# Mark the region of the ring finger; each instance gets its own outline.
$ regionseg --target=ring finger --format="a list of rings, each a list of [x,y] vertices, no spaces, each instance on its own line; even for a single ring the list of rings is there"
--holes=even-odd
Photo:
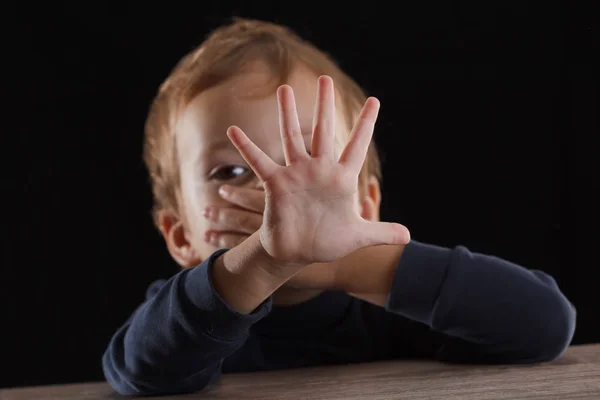
[[[206,209],[205,215],[207,219],[215,223],[213,228],[217,230],[230,231],[251,234],[257,231],[260,227],[262,225],[263,215],[250,211],[226,207],[211,206]]]

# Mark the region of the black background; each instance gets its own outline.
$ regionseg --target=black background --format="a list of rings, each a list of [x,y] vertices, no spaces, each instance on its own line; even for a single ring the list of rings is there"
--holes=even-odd
[[[597,173],[599,169],[597,150],[598,66],[592,62],[599,49],[596,13],[559,7],[559,2],[503,1],[395,2],[372,2],[324,8],[304,3],[251,6],[216,6],[198,2],[113,7],[96,3],[15,10],[5,14],[4,80],[3,221],[1,295],[0,387],[101,380],[101,355],[112,334],[142,300],[148,283],[177,271],[150,219],[151,196],[141,156],[143,126],[148,106],[158,87],[180,57],[196,46],[211,29],[235,16],[265,19],[286,24],[333,56],[370,94],[380,97],[383,111],[375,134],[384,158],[383,218],[407,224],[417,240],[448,246],[463,244],[478,252],[491,253],[552,275],[579,310],[575,343],[598,342],[600,330],[595,319],[597,280]]]

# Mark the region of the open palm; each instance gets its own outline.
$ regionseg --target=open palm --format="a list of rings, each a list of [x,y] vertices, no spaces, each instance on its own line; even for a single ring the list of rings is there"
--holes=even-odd
[[[406,244],[410,239],[408,230],[400,224],[366,221],[359,214],[356,206],[359,174],[372,136],[380,102],[373,98],[368,99],[352,132],[349,142],[338,160],[334,156],[335,113],[334,88],[330,77],[320,77],[318,83],[318,95],[313,126],[311,155],[306,151],[301,132],[292,89],[287,84],[278,89],[281,137],[287,166],[278,165],[261,150],[238,127],[231,127],[228,131],[229,138],[249,165],[264,184],[266,195],[266,205],[262,225],[259,231],[262,247],[277,261],[303,263],[329,262],[342,257],[362,247],[384,244]]]

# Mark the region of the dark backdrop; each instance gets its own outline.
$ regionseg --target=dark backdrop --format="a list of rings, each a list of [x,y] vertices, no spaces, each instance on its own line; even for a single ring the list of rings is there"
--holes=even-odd
[[[600,333],[595,319],[596,298],[597,198],[597,72],[591,58],[598,49],[598,32],[594,15],[580,10],[560,10],[557,2],[499,1],[394,2],[392,7],[373,6],[374,1],[335,9],[330,12],[286,2],[267,7],[207,7],[205,2],[176,6],[172,3],[114,8],[96,2],[62,7],[25,9],[5,15],[9,28],[5,37],[3,95],[3,222],[1,296],[0,386],[60,383],[102,379],[100,358],[111,335],[142,300],[148,283],[177,271],[150,219],[151,196],[141,156],[144,117],[156,89],[180,57],[199,43],[207,32],[233,15],[267,19],[287,24],[332,55],[368,92],[381,98],[383,108],[376,136],[385,159],[383,217],[407,224],[416,239],[448,246],[463,244],[475,251],[490,253],[551,274],[580,311],[575,343],[598,342]]]

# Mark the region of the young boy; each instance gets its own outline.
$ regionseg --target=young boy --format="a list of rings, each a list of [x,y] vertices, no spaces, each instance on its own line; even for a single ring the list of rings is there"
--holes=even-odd
[[[452,362],[485,363],[529,363],[553,360],[568,347],[575,329],[575,311],[551,277],[539,271],[530,271],[499,258],[473,253],[461,246],[451,249],[411,241],[407,230],[402,225],[379,222],[379,163],[371,138],[379,107],[378,100],[369,97],[323,53],[281,26],[257,21],[240,20],[214,31],[199,48],[185,57],[162,86],[151,108],[146,128],[145,159],[149,169],[155,197],[154,218],[172,256],[184,269],[169,280],[155,283],[149,288],[146,300],[114,335],[103,357],[104,376],[119,394],[150,395],[199,391],[218,379],[221,373],[266,370],[391,359],[423,358]]]

